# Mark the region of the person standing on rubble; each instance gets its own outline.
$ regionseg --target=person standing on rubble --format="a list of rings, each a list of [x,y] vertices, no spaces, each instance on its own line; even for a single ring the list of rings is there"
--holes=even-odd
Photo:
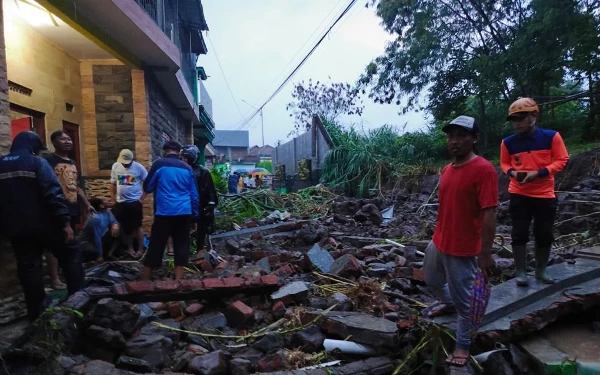
[[[184,147],[181,153],[181,157],[186,163],[192,167],[196,181],[200,203],[199,210],[200,214],[196,234],[196,246],[198,251],[206,249],[206,245],[207,235],[214,231],[214,213],[215,209],[218,204],[218,194],[215,187],[209,170],[199,164],[199,160],[200,150],[194,145],[189,145]]]
[[[447,314],[458,313],[455,351],[447,358],[446,363],[455,366],[465,366],[469,357],[473,325],[470,319],[474,280],[479,267],[485,275],[489,275],[495,266],[491,251],[495,232],[495,212],[498,202],[498,178],[495,168],[484,158],[476,155],[474,150],[478,137],[478,130],[474,118],[466,116],[458,116],[442,129],[446,133],[448,149],[453,158],[453,162],[442,169],[439,185],[439,207],[436,226],[433,238],[426,251],[424,263],[425,281],[430,289],[442,303],[429,310],[429,318]]]
[[[189,256],[190,233],[196,230],[196,222],[199,216],[199,199],[193,171],[191,167],[179,159],[179,154],[182,148],[180,144],[174,141],[167,141],[163,147],[166,157],[156,161],[152,166],[143,184],[145,194],[154,193],[155,207],[155,216],[151,231],[149,248],[143,262],[144,266],[141,280],[149,280],[154,269],[161,266],[168,239],[172,236],[175,266],[175,279],[179,280],[183,278],[184,268],[188,264]]]
[[[515,262],[517,286],[529,286],[526,273],[527,263],[527,250],[526,246],[529,241],[529,229],[532,219],[535,242],[536,279],[547,284],[555,283],[553,279],[549,276],[546,269],[549,259],[551,246],[554,241],[553,229],[557,205],[554,187],[554,176],[565,168],[569,158],[568,152],[559,133],[552,130],[540,129],[536,124],[539,110],[535,101],[530,98],[520,98],[509,107],[507,120],[511,121],[516,133],[504,139],[501,145],[501,169],[510,179],[508,190],[510,197],[509,211],[512,223],[512,245]]]
[[[44,287],[42,267],[42,256],[45,249],[50,250],[57,260],[65,275],[69,296],[80,289],[84,280],[84,274],[80,250],[76,243],[71,222],[72,216],[64,196],[62,187],[53,169],[47,161],[38,156],[40,151],[46,149],[37,133],[28,131],[17,134],[13,142],[9,154],[0,158],[0,234],[10,239],[17,261],[18,276],[24,292],[29,320],[34,320],[39,317],[46,307],[46,295]]]

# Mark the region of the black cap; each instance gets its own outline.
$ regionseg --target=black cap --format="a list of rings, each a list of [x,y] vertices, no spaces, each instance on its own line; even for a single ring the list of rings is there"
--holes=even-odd
[[[163,146],[163,150],[170,150],[179,152],[182,148],[181,144],[175,141],[166,141]]]

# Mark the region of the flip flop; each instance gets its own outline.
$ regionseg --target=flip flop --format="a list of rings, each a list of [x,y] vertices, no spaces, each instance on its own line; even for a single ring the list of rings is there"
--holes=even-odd
[[[427,317],[432,318],[438,317],[446,315],[450,315],[456,313],[456,308],[451,305],[441,304],[436,306],[435,306],[427,313]]]
[[[469,360],[469,356],[460,356],[452,354],[451,353],[445,361],[446,364],[449,365],[459,367],[463,367],[467,364]]]
[[[67,288],[66,284],[65,284],[60,281],[56,282],[52,282],[51,284],[51,288],[55,290],[64,290]]]

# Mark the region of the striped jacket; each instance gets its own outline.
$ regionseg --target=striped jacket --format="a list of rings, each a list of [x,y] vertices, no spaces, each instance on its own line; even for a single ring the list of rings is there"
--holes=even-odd
[[[536,128],[532,135],[528,136],[514,134],[504,139],[501,145],[501,168],[509,177],[512,171],[539,171],[539,177],[535,180],[525,184],[521,184],[513,178],[511,178],[508,190],[511,193],[537,198],[555,198],[554,176],[565,168],[569,158],[565,145],[559,133],[552,130]]]

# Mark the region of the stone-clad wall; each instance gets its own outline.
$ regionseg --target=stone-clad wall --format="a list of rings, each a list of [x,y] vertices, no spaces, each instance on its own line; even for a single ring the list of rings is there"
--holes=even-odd
[[[116,160],[120,151],[125,148],[135,150],[134,115],[131,69],[125,66],[115,65],[94,65],[93,70],[93,75],[95,99],[95,108],[98,149],[98,161],[100,170],[110,170],[112,165]]]
[[[152,161],[156,160],[162,156],[162,146],[164,142],[163,133],[172,140],[176,140],[183,145],[192,143],[192,135],[191,122],[184,119],[180,114],[175,106],[170,102],[169,98],[163,90],[158,85],[152,72],[147,70],[145,73],[146,95],[150,132]]]

